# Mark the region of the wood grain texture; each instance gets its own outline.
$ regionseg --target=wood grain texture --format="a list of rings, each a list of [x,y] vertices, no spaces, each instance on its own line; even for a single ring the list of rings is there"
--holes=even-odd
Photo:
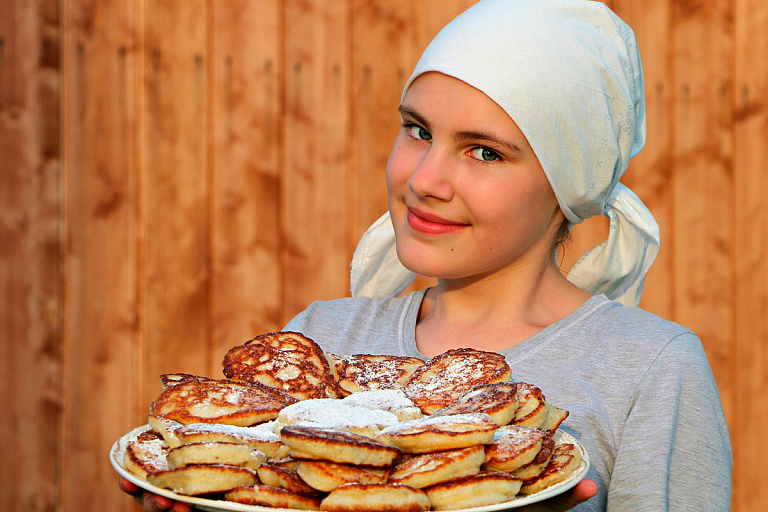
[[[143,202],[142,291],[144,298],[144,341],[145,399],[147,403],[160,392],[158,374],[172,372],[206,374],[211,367],[211,322],[210,295],[211,177],[208,157],[210,141],[209,67],[211,57],[208,44],[209,3],[202,0],[165,0],[146,2],[144,18],[145,35],[141,145],[144,149],[140,172]]]
[[[58,109],[61,93],[59,49],[60,20],[53,1],[4,2],[0,9],[0,294],[0,372],[3,382],[0,391],[3,412],[0,421],[0,436],[5,441],[0,453],[0,510],[52,511],[59,502],[61,490],[59,461],[62,454],[58,447],[61,434],[64,353],[62,345],[63,314],[62,309],[64,294],[61,257],[63,246],[59,228],[62,222],[60,127]]]
[[[282,282],[280,213],[280,146],[282,142],[281,90],[282,86],[281,35],[281,3],[277,0],[260,2],[227,0],[215,2],[213,34],[213,124],[215,143],[213,148],[212,231],[212,330],[214,355],[209,375],[221,376],[221,360],[228,349],[257,335],[281,328]]]
[[[732,368],[733,294],[732,262],[733,254],[733,146],[731,97],[733,78],[730,64],[733,48],[732,3],[726,0],[704,3],[678,3],[674,5],[674,72],[676,77],[674,109],[674,169],[672,202],[676,205],[672,222],[675,284],[674,294],[675,310],[674,320],[693,329],[702,340],[723,398],[727,420],[733,417],[733,373]]]
[[[399,125],[397,108],[403,84],[433,34],[474,0],[131,0],[122,3],[93,0],[0,1],[0,286],[4,299],[0,308],[0,397],[5,405],[0,434],[20,441],[0,451],[0,509],[50,511],[139,510],[120,490],[106,454],[116,437],[144,421],[149,404],[159,391],[159,373],[180,371],[220,376],[223,352],[256,334],[277,329],[311,301],[348,295],[350,258],[362,231],[386,209],[384,166]],[[646,80],[649,140],[623,179],[651,209],[661,226],[662,250],[646,282],[642,306],[693,329],[701,338],[721,391],[734,448],[734,512],[752,512],[768,500],[761,454],[768,448],[762,430],[768,417],[768,268],[765,257],[768,241],[768,107],[768,8],[764,0],[611,0],[606,3],[631,25],[639,40]],[[606,237],[606,222],[598,216],[577,227],[563,269]],[[431,285],[431,279],[419,278],[413,288]]]
[[[141,407],[140,315],[138,293],[138,257],[137,118],[137,13],[134,5],[106,4],[83,1],[68,3],[63,15],[66,29],[64,50],[65,88],[64,102],[66,199],[66,279],[67,287],[65,347],[66,372],[64,404],[64,456],[61,462],[62,506],[65,510],[88,510],[94,503],[111,510],[130,510],[123,494],[114,489],[115,480],[106,455],[115,439],[139,420],[138,412]]]
[[[350,204],[349,73],[349,48],[350,2],[331,0],[314,1],[286,0],[284,4],[285,75],[284,80],[285,109],[284,113],[280,204],[283,247],[283,320],[287,320],[304,308],[313,300],[333,298],[346,295],[348,289]]]
[[[755,441],[764,439],[765,422],[768,418],[768,401],[758,397],[765,397],[768,390],[768,268],[765,261],[768,250],[768,144],[768,38],[765,31],[768,26],[768,4],[759,0],[742,0],[735,3],[734,30],[733,142],[734,154],[734,275],[734,328],[731,341],[732,350],[733,388],[730,398],[731,421],[730,426],[734,452],[734,510],[747,511],[763,509],[766,500],[765,483],[768,473],[762,462],[766,443],[758,441],[759,447],[755,447]]]

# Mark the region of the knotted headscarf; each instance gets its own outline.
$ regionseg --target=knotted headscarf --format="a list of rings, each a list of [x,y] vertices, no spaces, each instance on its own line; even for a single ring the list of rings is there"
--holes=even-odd
[[[573,225],[600,213],[609,219],[609,238],[583,255],[569,273],[568,280],[584,289],[635,307],[639,302],[645,276],[659,251],[658,223],[637,196],[619,181],[632,157],[645,145],[646,127],[643,75],[637,43],[633,31],[604,4],[586,0],[482,0],[450,22],[427,47],[404,88],[403,97],[414,79],[426,72],[440,72],[474,86],[503,108],[523,132],[538,158],[568,221]],[[394,231],[388,213],[376,221],[361,238],[352,261],[351,286],[352,296],[383,296],[400,294],[416,276],[397,260]]]

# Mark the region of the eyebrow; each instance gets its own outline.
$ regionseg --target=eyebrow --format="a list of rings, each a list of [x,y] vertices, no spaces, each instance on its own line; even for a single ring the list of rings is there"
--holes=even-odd
[[[454,136],[454,140],[458,141],[473,140],[486,141],[503,147],[513,153],[524,153],[524,150],[518,145],[490,133],[478,131],[469,130],[457,132]],[[403,116],[412,118],[428,130],[431,130],[428,121],[416,111],[408,106],[400,105],[399,112]]]

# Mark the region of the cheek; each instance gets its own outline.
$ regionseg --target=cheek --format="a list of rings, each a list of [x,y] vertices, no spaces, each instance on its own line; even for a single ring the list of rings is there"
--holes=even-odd
[[[387,160],[385,176],[388,190],[390,194],[397,189],[405,185],[410,177],[411,171],[409,154],[397,140],[394,145]]]

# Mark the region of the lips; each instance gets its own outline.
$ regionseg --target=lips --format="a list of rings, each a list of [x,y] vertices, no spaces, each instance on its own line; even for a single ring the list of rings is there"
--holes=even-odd
[[[414,231],[425,234],[435,235],[451,233],[467,228],[470,224],[452,221],[414,208],[408,208],[407,215],[407,221],[409,225]]]

